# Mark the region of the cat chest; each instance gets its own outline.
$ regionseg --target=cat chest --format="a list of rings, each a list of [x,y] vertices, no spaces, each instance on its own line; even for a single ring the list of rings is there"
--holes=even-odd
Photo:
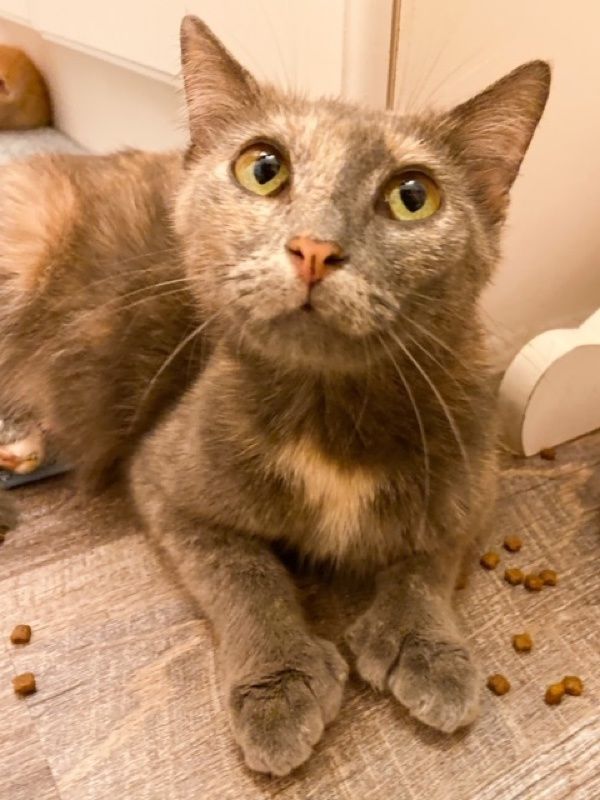
[[[364,467],[348,467],[340,465],[325,456],[309,443],[302,441],[280,447],[275,457],[275,468],[289,488],[316,521],[316,530],[306,532],[307,539],[312,540],[309,547],[323,556],[342,557],[345,552],[356,547],[356,541],[363,533],[366,521],[372,517],[373,504],[383,485],[382,476]]]

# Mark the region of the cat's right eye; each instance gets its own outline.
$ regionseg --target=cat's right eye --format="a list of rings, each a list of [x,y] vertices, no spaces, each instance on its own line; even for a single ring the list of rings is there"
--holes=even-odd
[[[242,152],[237,158],[233,166],[233,171],[236,179],[242,187],[255,194],[262,196],[268,196],[276,194],[286,185],[289,180],[290,173],[284,158],[272,145],[262,144],[254,144]]]

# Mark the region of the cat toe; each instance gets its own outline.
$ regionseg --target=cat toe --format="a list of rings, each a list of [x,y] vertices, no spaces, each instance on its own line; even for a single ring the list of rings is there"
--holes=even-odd
[[[232,701],[239,706],[234,716],[234,732],[243,752],[246,763],[250,769],[281,776],[286,775],[309,758],[313,748],[320,738],[324,729],[324,720],[318,703],[306,685],[301,681],[288,681],[276,688],[256,686],[244,690],[244,699]]]
[[[430,638],[411,632],[405,637],[397,664],[390,674],[388,681],[391,692],[412,715],[426,725],[446,733],[450,733],[473,722],[478,713],[480,689],[479,673],[465,644],[458,640]]]
[[[378,691],[384,691],[387,687],[388,676],[397,659],[402,639],[401,632],[381,621],[373,619],[368,612],[356,620],[346,632],[345,639],[356,658],[356,669],[360,676]]]
[[[323,734],[325,726],[335,717],[341,704],[344,684],[347,676],[347,666],[333,645],[318,639],[315,643],[319,656],[308,670],[287,667],[233,687],[230,696],[231,719],[234,735],[242,749],[247,766],[256,771],[281,776],[286,775],[306,761]]]

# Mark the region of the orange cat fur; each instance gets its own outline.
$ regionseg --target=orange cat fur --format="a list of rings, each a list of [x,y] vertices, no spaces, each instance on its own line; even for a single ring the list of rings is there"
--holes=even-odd
[[[19,130],[50,125],[52,116],[49,94],[44,79],[34,64],[22,50],[10,46],[0,45],[0,130]]]

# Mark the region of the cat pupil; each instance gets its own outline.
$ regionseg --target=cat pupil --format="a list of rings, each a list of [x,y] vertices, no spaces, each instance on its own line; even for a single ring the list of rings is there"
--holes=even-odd
[[[280,169],[280,163],[278,157],[274,154],[264,153],[259,156],[254,165],[253,173],[256,180],[260,185],[263,185],[274,179],[277,175]]]
[[[410,212],[414,213],[422,208],[426,201],[427,197],[427,191],[424,185],[419,181],[415,179],[411,179],[404,182],[400,188],[400,196],[403,203]]]

